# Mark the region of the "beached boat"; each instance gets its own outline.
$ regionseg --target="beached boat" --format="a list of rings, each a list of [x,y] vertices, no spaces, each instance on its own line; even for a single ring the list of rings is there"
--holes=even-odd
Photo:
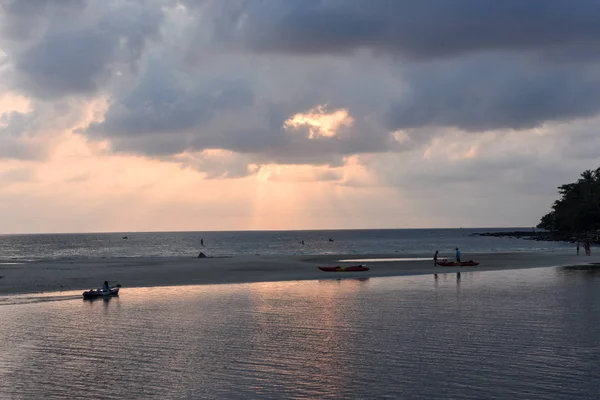
[[[479,265],[479,262],[475,262],[475,261],[470,260],[468,261],[461,262],[449,261],[437,261],[437,265],[446,267],[457,266],[475,266]]]
[[[118,295],[119,289],[120,288],[116,287],[114,288],[113,288],[108,291],[104,291],[100,289],[92,289],[88,291],[83,292],[83,297],[86,298],[94,298],[110,296]]]
[[[370,269],[364,265],[355,265],[357,266],[342,267],[338,266],[332,267],[318,267],[320,270],[328,272],[349,272],[366,271]]]

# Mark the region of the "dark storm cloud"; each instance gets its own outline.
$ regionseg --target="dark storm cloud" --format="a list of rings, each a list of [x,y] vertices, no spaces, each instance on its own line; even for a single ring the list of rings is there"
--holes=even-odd
[[[432,58],[472,51],[553,49],[563,46],[590,44],[597,45],[600,41],[600,25],[598,19],[600,4],[594,0],[505,0],[501,1],[483,0],[372,0],[290,0],[286,1],[268,0],[247,0],[235,2],[236,6],[218,4],[218,36],[220,40],[239,42],[257,51],[313,53],[330,53],[343,52],[365,47],[420,58]]]
[[[33,21],[34,32],[22,32],[11,24],[11,44],[6,52],[14,68],[17,90],[47,101],[76,94],[94,95],[100,93],[109,97],[109,107],[102,120],[81,131],[89,137],[109,140],[114,151],[133,153],[164,159],[188,150],[225,149],[242,155],[246,163],[322,164],[340,165],[345,155],[407,151],[430,141],[440,126],[475,132],[503,129],[528,129],[542,124],[595,116],[600,109],[600,83],[598,47],[600,43],[600,2],[592,1],[383,0],[208,0],[200,2],[181,0],[188,8],[174,7],[170,0],[142,2],[138,0],[84,3],[73,0],[70,8],[59,2],[40,1],[40,16],[32,7],[12,1],[4,13],[16,21]],[[346,109],[353,120],[352,126],[342,126],[334,137],[309,138],[308,126],[285,128],[285,120],[325,104],[327,112]],[[209,158],[191,164],[204,169],[216,160]],[[232,166],[231,177],[246,173],[245,166]],[[395,141],[390,132],[401,129],[405,141]],[[127,78],[115,78],[126,69]],[[226,165],[218,167],[217,177]]]
[[[115,51],[115,41],[110,35],[88,32],[63,32],[48,36],[41,42],[28,49],[17,62],[17,67],[23,75],[23,81],[22,85],[26,90],[44,98],[51,98],[68,94],[82,94],[96,91],[100,80],[106,72],[107,65]]]
[[[123,148],[129,149],[135,141],[136,137],[144,137],[144,143],[140,143],[138,147],[142,152],[156,155],[178,153],[189,147],[193,131],[205,125],[219,113],[233,113],[253,104],[253,91],[245,82],[232,79],[211,79],[189,87],[178,81],[172,73],[168,65],[160,61],[150,63],[135,89],[113,103],[107,112],[103,122],[92,124],[87,131],[88,134],[114,139],[123,144]],[[204,139],[210,142],[210,136]],[[213,143],[205,143],[210,147]],[[135,139],[131,143],[129,139]]]
[[[2,0],[0,4],[6,13],[11,17],[24,18],[32,18],[36,16],[45,15],[59,11],[71,10],[84,8],[87,1],[83,0],[29,0],[25,1],[17,0]]]
[[[491,56],[464,58],[450,61],[431,63],[407,70],[406,75],[409,91],[390,103],[387,111],[386,122],[390,129],[401,129],[431,126],[454,127],[470,131],[482,131],[507,128],[524,129],[536,127],[545,122],[565,120],[593,116],[600,110],[600,78],[595,65],[568,65],[562,64],[541,66],[535,62],[529,62],[521,57],[499,56]]]
[[[217,41],[254,52],[304,56],[305,60],[319,61],[314,55],[347,54],[360,49],[372,50],[378,60],[398,67],[398,78],[405,81],[407,90],[388,97],[382,96],[387,103],[378,107],[383,113],[382,124],[393,130],[436,126],[457,128],[472,131],[509,128],[526,129],[548,122],[595,116],[600,109],[600,76],[597,72],[600,58],[597,48],[600,44],[600,2],[588,0],[531,0],[527,1],[437,0],[410,1],[406,0],[318,0],[262,1],[240,0],[236,2],[208,2],[203,12],[209,10],[214,21],[214,34]],[[335,104],[338,99],[347,99],[347,89],[337,89],[329,101]],[[364,106],[357,115],[372,113],[377,109]],[[356,100],[362,93],[351,93]],[[354,87],[356,83],[350,81],[347,87]],[[188,2],[192,8],[198,3]],[[377,85],[377,78],[369,80]],[[356,61],[348,57],[349,64]]]
[[[12,42],[7,42],[6,51],[14,63],[16,75],[16,87],[38,98],[49,99],[75,94],[92,94],[99,90],[111,75],[116,66],[135,68],[135,64],[139,59],[148,40],[157,36],[163,16],[162,10],[155,3],[153,7],[143,3],[114,1],[110,3],[95,3],[86,8],[83,2],[73,0],[65,3],[44,1],[38,1],[38,7],[21,5],[22,1],[6,5],[5,19],[19,21],[6,28],[5,36],[9,39],[16,37]],[[19,31],[23,26],[28,26],[41,31],[38,35],[26,35]]]
[[[338,137],[309,139],[308,127],[301,126],[296,129],[284,129],[284,122],[298,112],[305,112],[315,106],[315,101],[324,101],[328,98],[321,91],[322,85],[301,87],[298,91],[286,86],[286,80],[278,77],[277,72],[264,74],[249,66],[242,77],[217,71],[200,71],[193,77],[175,76],[173,67],[166,59],[153,59],[147,63],[147,67],[136,86],[131,92],[125,92],[111,104],[102,122],[93,124],[85,131],[90,136],[112,140],[112,150],[161,157],[186,151],[199,151],[218,148],[245,154],[252,154],[257,162],[339,164],[343,156],[358,152],[383,151],[389,148],[389,132],[381,128],[377,129],[359,120],[351,127],[342,128]],[[345,107],[360,113],[363,101],[350,100],[346,101],[336,96],[332,107],[327,108],[326,112],[332,112]],[[367,94],[367,90],[352,88],[344,81],[344,94],[355,93]],[[263,81],[279,89],[270,96],[265,96]],[[322,90],[331,93],[331,87]],[[366,97],[376,97],[375,92]],[[236,59],[240,64],[244,59]]]
[[[81,12],[87,7],[87,0],[0,0],[0,15],[4,20],[0,27],[0,33],[10,39],[22,41],[29,39],[35,34],[46,28],[49,23],[54,23],[60,25],[66,23],[71,19],[75,19],[79,17]]]

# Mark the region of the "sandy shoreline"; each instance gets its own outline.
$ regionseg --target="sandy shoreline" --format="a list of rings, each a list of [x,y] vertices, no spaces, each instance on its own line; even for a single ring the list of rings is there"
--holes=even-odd
[[[83,290],[99,286],[105,280],[121,284],[123,288],[138,287],[239,283],[298,280],[333,279],[348,277],[375,277],[480,271],[576,265],[600,262],[600,256],[576,256],[573,251],[551,252],[479,253],[465,256],[481,263],[478,267],[434,267],[429,254],[356,254],[277,256],[256,256],[202,259],[185,257],[155,258],[125,258],[55,261],[39,261],[20,264],[0,263],[0,295],[72,290]],[[316,266],[354,265],[360,263],[370,267],[370,271],[360,272],[321,272]],[[425,258],[425,260],[344,263],[338,260],[373,258]]]

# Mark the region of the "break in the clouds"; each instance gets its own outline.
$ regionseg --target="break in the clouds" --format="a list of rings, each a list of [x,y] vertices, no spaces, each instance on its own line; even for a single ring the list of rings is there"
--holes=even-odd
[[[114,152],[134,153],[161,159],[176,159],[210,173],[213,149],[240,156],[231,162],[230,176],[244,175],[255,164],[307,164],[340,166],[349,155],[372,153],[402,153],[425,147],[443,130],[453,129],[475,135],[494,130],[526,130],[596,116],[600,110],[600,63],[595,50],[600,43],[599,2],[588,0],[532,0],[528,1],[436,0],[296,0],[168,1],[115,0],[103,2],[78,0],[33,2],[4,0],[0,43],[10,66],[0,71],[9,88],[37,100],[40,106],[59,100],[106,98],[108,105],[102,117],[77,131],[94,140],[107,140]],[[21,116],[5,115],[1,135],[13,138],[26,135]],[[215,176],[227,175],[227,166],[214,160]]]

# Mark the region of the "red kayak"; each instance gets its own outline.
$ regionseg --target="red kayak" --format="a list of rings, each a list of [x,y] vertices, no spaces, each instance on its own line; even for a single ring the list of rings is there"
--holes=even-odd
[[[471,261],[472,260],[463,262],[445,261],[439,261],[438,260],[437,265],[446,267],[457,266],[475,266],[479,265],[479,262]]]
[[[320,270],[330,272],[352,272],[363,271],[367,271],[370,269],[364,265],[358,265],[356,266],[342,267],[338,266],[334,267],[318,267]]]

